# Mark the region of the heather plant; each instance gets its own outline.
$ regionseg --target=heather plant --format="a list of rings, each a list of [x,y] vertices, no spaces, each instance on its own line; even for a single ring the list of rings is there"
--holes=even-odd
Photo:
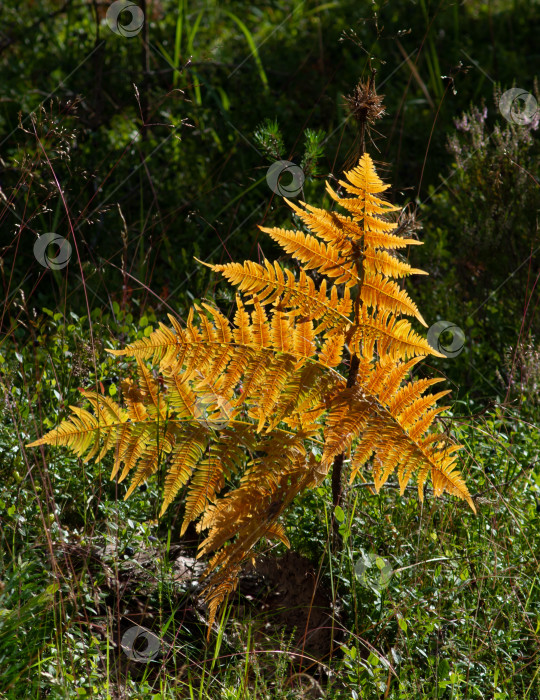
[[[460,216],[460,224],[452,238],[452,246],[463,253],[455,261],[460,291],[465,299],[481,298],[507,279],[532,253],[540,242],[537,229],[533,227],[528,212],[540,209],[540,188],[535,180],[540,164],[540,151],[535,133],[539,128],[540,110],[528,122],[520,124],[504,119],[499,113],[496,123],[490,128],[488,118],[488,107],[473,108],[455,120],[456,132],[449,137],[449,150],[454,158],[458,172],[449,184],[451,203]],[[524,274],[518,275],[516,279],[509,280],[503,293],[506,298],[515,296],[516,289],[523,290]],[[500,89],[494,92],[494,104],[499,105],[501,98]],[[533,280],[537,269],[533,267],[529,272]],[[540,97],[537,84],[535,90],[536,98]],[[504,245],[505,255],[500,254]]]
[[[453,167],[437,189],[431,188],[431,199],[420,209],[426,247],[418,253],[425,268],[440,282],[434,295],[428,292],[424,282],[416,282],[421,298],[435,310],[437,317],[453,322],[462,329],[467,340],[461,362],[446,365],[452,377],[460,386],[475,384],[482,395],[499,391],[493,372],[487,382],[471,366],[471,347],[481,342],[479,351],[489,366],[502,369],[505,350],[517,342],[527,342],[530,333],[539,334],[540,322],[534,301],[536,282],[540,273],[537,253],[540,242],[537,219],[530,213],[540,211],[540,189],[536,176],[540,169],[540,150],[538,142],[539,111],[523,124],[505,119],[498,109],[502,93],[496,88],[493,106],[474,106],[455,120],[455,130],[448,138],[448,149],[454,159]],[[535,87],[535,100],[540,97]]]
[[[504,356],[504,366],[503,371],[498,373],[501,382],[506,392],[506,399],[511,402],[529,416],[533,418],[537,417],[540,406],[540,347],[535,338],[531,337],[529,341],[512,348],[507,349]]]

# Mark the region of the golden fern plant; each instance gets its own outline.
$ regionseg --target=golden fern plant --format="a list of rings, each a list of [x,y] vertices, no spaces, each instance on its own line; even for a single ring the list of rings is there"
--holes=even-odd
[[[442,379],[410,379],[409,372],[427,354],[439,355],[403,316],[411,316],[426,325],[416,305],[395,280],[418,272],[393,252],[420,242],[403,237],[385,215],[397,209],[380,196],[388,187],[379,179],[370,156],[365,153],[339,184],[350,196],[341,196],[327,184],[327,192],[349,215],[287,201],[306,231],[259,227],[299,262],[299,275],[275,262],[208,265],[238,288],[233,321],[211,304],[194,305],[184,326],[170,315],[171,327],[161,324],[148,336],[112,353],[136,359],[139,383],[125,380],[122,385],[125,408],[96,391],[81,391],[95,412],[72,406],[72,417],[31,445],[65,445],[87,461],[114,451],[112,477],[122,481],[133,472],[126,498],[166,462],[162,515],[185,487],[183,530],[196,519],[198,530],[207,532],[197,556],[213,553],[204,574],[210,629],[219,606],[235,588],[241,567],[262,537],[289,543],[279,517],[301,491],[317,485],[326,477],[334,461],[349,455],[351,483],[369,463],[376,491],[396,472],[402,493],[415,472],[421,501],[427,477],[431,478],[435,497],[446,491],[474,504],[456,464],[455,446],[433,421],[444,408],[435,403],[449,391],[426,395],[425,390]],[[355,370],[344,375],[348,360]]]

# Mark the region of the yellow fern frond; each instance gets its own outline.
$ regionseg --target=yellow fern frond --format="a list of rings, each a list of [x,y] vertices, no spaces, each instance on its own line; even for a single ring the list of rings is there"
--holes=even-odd
[[[389,230],[394,230],[396,227],[392,225],[388,229],[381,230],[382,227],[366,229],[363,234],[364,241],[366,246],[371,249],[385,248],[390,249],[398,249],[403,248],[409,245],[423,245],[423,242],[415,239],[405,238],[386,232]]]
[[[329,367],[336,367],[342,362],[345,339],[345,334],[343,333],[333,335],[326,340],[319,354],[319,360],[325,365]]]
[[[423,480],[429,472],[439,488],[446,483],[452,494],[466,500],[474,510],[474,505],[464,482],[447,460],[448,450],[448,440],[442,440],[443,446],[435,449],[431,438],[426,443],[424,436],[436,417],[444,408],[434,406],[437,401],[450,391],[443,391],[433,395],[422,395],[428,387],[440,380],[422,379],[413,381],[396,391],[396,384],[416,362],[416,358],[408,363],[399,362],[393,370],[387,359],[378,361],[370,371],[363,374],[359,386],[344,390],[334,398],[326,423],[325,446],[322,462],[328,462],[337,454],[349,448],[356,442],[351,461],[351,480],[355,479],[360,469],[373,454],[373,474],[376,491],[381,488],[393,472],[397,469],[400,486],[404,490],[412,474],[420,469]]]
[[[190,434],[179,442],[173,449],[168,470],[165,478],[163,500],[160,516],[163,515],[182,487],[186,485],[190,479],[197,465],[200,461],[202,457],[208,441],[208,433],[199,426]]]
[[[282,246],[285,251],[302,262],[305,270],[313,269],[332,277],[335,284],[344,284],[348,286],[354,286],[359,280],[355,264],[340,255],[339,250],[331,245],[322,243],[312,236],[304,234],[300,231],[290,231],[278,228],[269,228],[258,226],[262,231],[267,233]]]
[[[253,343],[253,338],[251,328],[249,321],[249,315],[243,305],[241,298],[237,294],[236,301],[237,309],[235,315],[234,322],[236,327],[234,330],[234,341],[238,344],[248,346]]]
[[[148,417],[148,413],[144,404],[145,396],[138,387],[137,387],[130,378],[122,381],[121,386],[124,399],[126,402],[130,420],[137,421],[143,421]]]
[[[412,274],[420,274],[424,275],[429,273],[413,267],[385,251],[374,250],[370,247],[364,253],[364,258],[366,270],[370,273],[379,273],[387,277],[391,277],[398,278],[408,276]]]
[[[267,348],[271,347],[271,340],[270,327],[265,309],[258,301],[256,301],[254,310],[251,315],[251,324],[254,344],[259,347]]]
[[[257,432],[261,432],[267,419],[271,419],[274,409],[288,382],[291,374],[295,368],[295,364],[290,356],[278,356],[272,363],[266,374],[266,382],[257,392],[257,409],[256,414],[258,418]]]
[[[286,547],[290,548],[290,542],[286,535],[285,529],[281,523],[273,523],[267,528],[266,532],[265,537],[269,539],[277,539],[281,541]]]
[[[296,308],[296,313],[321,321],[319,328],[327,328],[339,323],[348,322],[348,315],[353,307],[349,290],[346,289],[343,297],[339,299],[335,285],[330,290],[331,295],[328,299],[326,279],[322,281],[320,289],[316,291],[314,281],[302,270],[298,283],[291,271],[283,268],[275,261],[273,265],[266,261],[264,266],[247,260],[243,265],[238,263],[230,263],[223,265],[206,265],[215,271],[220,273],[232,284],[237,285],[242,292],[255,295],[261,306],[273,303],[281,309]]]
[[[325,241],[332,244],[334,248],[338,250],[344,256],[350,255],[353,251],[353,245],[350,239],[351,234],[360,233],[358,226],[352,219],[347,219],[336,212],[332,212],[312,206],[302,201],[298,202],[306,209],[304,209],[284,197],[286,203],[292,208],[310,229],[313,232]]]
[[[293,345],[291,335],[291,320],[290,315],[279,310],[275,310],[272,315],[271,324],[271,338],[273,346],[276,350],[286,353],[290,351]]]
[[[50,431],[41,438],[28,444],[29,447],[36,447],[42,445],[65,446],[69,447],[77,456],[82,457],[94,445],[96,438],[96,433],[99,433],[100,427],[100,423],[92,414],[85,410],[74,406],[70,406],[72,413],[70,419],[64,421],[56,428]]]
[[[180,338],[164,324],[160,323],[158,329],[153,331],[149,336],[136,341],[132,343],[120,350],[106,349],[112,355],[119,356],[123,355],[143,359],[150,359],[154,365],[162,362],[167,365],[169,359],[175,356],[178,351]]]
[[[383,355],[389,355],[395,359],[402,359],[418,355],[427,355],[431,354],[440,357],[444,357],[428,344],[427,340],[414,331],[410,323],[405,319],[397,319],[389,312],[378,313],[375,317],[363,307],[359,314],[359,320],[357,328],[353,330],[353,334],[350,340],[352,352],[357,355],[361,355],[363,343],[376,341],[379,353]]]
[[[158,471],[161,462],[172,449],[172,442],[169,436],[165,434],[160,436],[161,440],[153,442],[147,446],[138,461],[129,486],[123,499],[126,501],[137,487],[147,482],[150,477]]]
[[[368,153],[364,153],[361,157],[358,165],[354,168],[344,173],[349,182],[340,181],[340,184],[346,188],[349,192],[360,195],[360,197],[366,197],[372,194],[377,194],[386,191],[390,186],[384,183],[377,174],[372,160]],[[391,208],[393,207],[385,202],[386,206]]]
[[[380,274],[373,274],[364,278],[361,290],[361,297],[364,302],[375,309],[388,310],[395,314],[399,313],[414,316],[427,328],[427,324],[420,313],[416,305],[410,298],[406,291],[400,289],[396,283],[390,280],[385,279]]]
[[[441,430],[437,417],[446,408],[437,403],[449,392],[427,393],[441,378],[415,378],[410,375],[423,356],[440,356],[403,316],[412,316],[427,326],[415,303],[395,280],[422,273],[393,252],[421,242],[403,237],[393,219],[398,208],[383,199],[388,187],[377,174],[372,159],[366,154],[338,181],[345,198],[327,184],[327,193],[348,215],[286,200],[304,231],[259,227],[299,262],[297,273],[276,262],[207,264],[238,289],[233,308],[221,310],[208,302],[195,303],[184,320],[169,315],[170,327],[160,323],[148,335],[111,354],[136,360],[137,380],[125,379],[121,384],[125,408],[95,391],[82,391],[94,412],[71,406],[71,417],[31,445],[64,445],[86,460],[112,457],[111,478],[121,482],[132,476],[125,498],[159,470],[164,476],[161,515],[183,494],[184,504],[182,534],[192,521],[205,536],[196,556],[212,555],[203,576],[210,628],[220,606],[235,589],[243,563],[253,557],[262,537],[290,543],[279,519],[300,493],[321,483],[335,464],[350,456],[351,481],[370,468],[376,492],[394,475],[403,494],[412,477],[416,477],[420,500],[429,478],[436,497],[448,492],[475,507],[457,463],[458,446]]]

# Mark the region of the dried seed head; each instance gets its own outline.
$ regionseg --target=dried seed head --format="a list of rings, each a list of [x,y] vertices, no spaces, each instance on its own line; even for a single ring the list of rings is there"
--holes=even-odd
[[[365,151],[365,140],[371,126],[387,112],[383,103],[384,95],[377,95],[375,87],[375,80],[376,70],[371,68],[371,75],[366,83],[359,81],[351,95],[344,96],[345,104],[356,123],[358,128],[358,134],[354,143],[349,153],[349,157],[346,161],[343,166],[344,171],[348,170],[358,164],[359,159]]]
[[[344,96],[346,104],[350,110],[354,119],[360,124],[368,123],[373,124],[385,114],[385,108],[383,104],[384,95],[377,95],[374,86],[374,80],[371,79],[366,83],[359,82],[350,96]]]

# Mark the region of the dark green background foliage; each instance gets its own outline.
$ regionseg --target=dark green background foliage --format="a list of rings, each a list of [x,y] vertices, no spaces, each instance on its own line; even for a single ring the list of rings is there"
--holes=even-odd
[[[101,547],[111,568],[160,543],[168,550],[177,537],[182,503],[156,525],[161,474],[124,504],[125,485],[109,481],[110,463],[86,465],[63,450],[26,450],[25,445],[67,417],[69,404],[80,404],[78,387],[95,387],[115,397],[134,367],[109,357],[104,350],[146,335],[170,311],[184,319],[193,300],[213,299],[227,312],[232,291],[192,258],[218,262],[273,259],[280,253],[256,225],[294,225],[288,206],[268,186],[265,173],[275,160],[291,160],[305,171],[302,200],[330,208],[324,186],[354,164],[359,151],[359,131],[344,99],[374,69],[387,112],[369,130],[365,144],[394,201],[416,217],[411,229],[425,244],[411,249],[410,263],[431,273],[406,283],[428,324],[447,319],[464,330],[465,346],[455,358],[425,360],[418,373],[444,373],[453,392],[451,408],[440,418],[444,427],[465,444],[462,467],[480,512],[475,517],[450,498],[420,506],[414,490],[401,495],[391,486],[376,498],[363,486],[347,489],[340,519],[344,551],[329,555],[330,494],[326,487],[305,495],[285,518],[293,549],[311,558],[336,602],[340,643],[320,680],[329,698],[538,698],[540,685],[538,564],[536,552],[540,508],[538,455],[540,406],[538,215],[540,210],[538,115],[524,126],[508,122],[499,110],[500,95],[516,85],[540,100],[538,85],[540,5],[533,0],[372,2],[353,0],[248,3],[140,0],[146,18],[141,32],[130,38],[114,34],[104,21],[109,2],[63,0],[3,3],[0,42],[0,401],[0,697],[116,697],[121,686],[129,697],[251,697],[254,676],[262,697],[298,697],[278,654],[270,672],[252,660],[246,674],[246,635],[206,648],[196,622],[173,658],[142,678],[120,673],[102,630],[109,630],[107,577],[66,568],[62,546]],[[163,631],[179,599],[166,554],[147,596]],[[72,244],[70,264],[60,271],[43,268],[32,253],[35,241],[46,232],[56,232]],[[387,560],[395,574],[382,590],[374,567],[362,579],[355,570],[363,552]]]

